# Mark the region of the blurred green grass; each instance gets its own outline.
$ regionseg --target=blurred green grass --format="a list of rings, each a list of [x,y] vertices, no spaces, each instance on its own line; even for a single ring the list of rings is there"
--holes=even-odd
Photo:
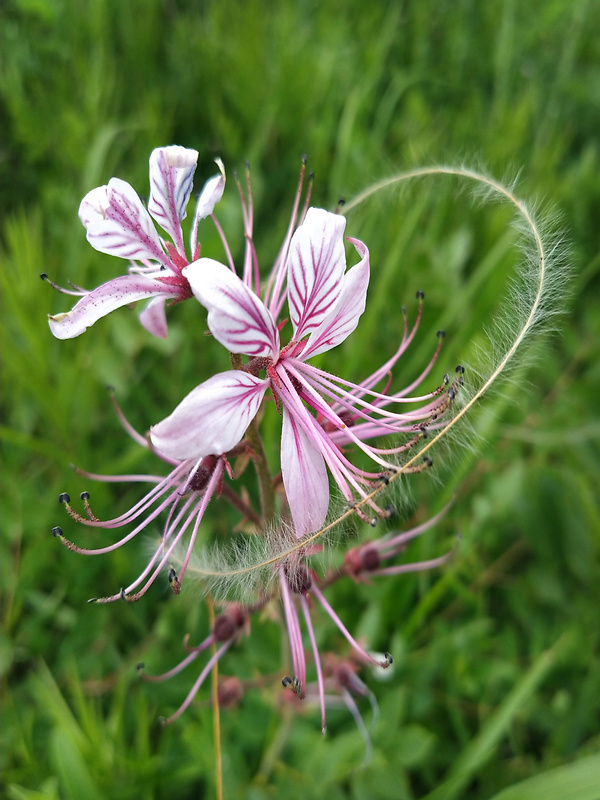
[[[68,465],[109,473],[155,468],[120,432],[104,387],[114,385],[123,408],[140,431],[165,416],[196,383],[224,362],[204,344],[204,320],[190,302],[171,311],[168,341],[151,342],[128,310],[118,312],[77,340],[57,343],[48,332],[45,315],[69,306],[38,279],[41,272],[90,287],[120,272],[119,263],[90,249],[76,214],[80,198],[115,174],[147,193],[147,159],[153,147],[175,142],[200,150],[196,189],[213,173],[212,157],[221,155],[230,175],[248,159],[252,165],[259,257],[267,266],[284,232],[302,152],[315,172],[314,203],[331,206],[379,178],[416,164],[439,162],[481,164],[498,178],[521,169],[520,194],[558,209],[570,246],[571,278],[564,288],[564,314],[553,331],[534,343],[532,357],[480,410],[474,427],[486,436],[475,450],[460,447],[439,456],[438,481],[419,475],[411,485],[419,520],[438,508],[458,484],[458,499],[446,522],[407,553],[410,560],[438,555],[460,530],[464,537],[455,561],[441,572],[358,587],[338,584],[330,592],[335,607],[373,645],[396,655],[395,673],[385,684],[368,677],[381,703],[372,763],[360,773],[363,744],[349,715],[331,712],[328,737],[321,738],[316,711],[292,719],[278,708],[279,682],[287,656],[275,624],[266,620],[223,663],[224,674],[273,677],[222,718],[226,797],[420,798],[491,798],[505,788],[557,767],[583,795],[599,744],[600,470],[598,400],[600,386],[599,237],[600,23],[595,2],[380,2],[241,2],[13,0],[4,6],[1,86],[4,133],[1,159],[2,333],[2,786],[9,798],[189,798],[214,794],[211,712],[199,702],[171,729],[157,730],[156,718],[177,707],[194,677],[152,686],[137,683],[134,665],[143,659],[154,672],[175,664],[185,632],[197,640],[207,628],[206,611],[190,593],[175,601],[157,588],[137,606],[87,607],[84,600],[125,584],[145,558],[143,542],[103,559],[82,559],[58,547],[49,530],[64,521],[55,497],[87,488]],[[416,375],[435,344],[435,330],[448,330],[439,372],[470,358],[507,286],[517,255],[502,207],[473,208],[456,183],[434,183],[376,199],[349,219],[349,231],[369,244],[374,269],[368,308],[358,333],[326,364],[356,379],[395,348],[403,303],[411,310],[416,289],[427,294],[423,327],[403,366],[405,383]],[[94,505],[108,515],[132,505],[140,489],[93,485]],[[239,249],[241,240],[236,198],[231,179],[218,215]],[[318,634],[331,648],[342,646],[326,623]],[[205,248],[218,246],[207,226]]]

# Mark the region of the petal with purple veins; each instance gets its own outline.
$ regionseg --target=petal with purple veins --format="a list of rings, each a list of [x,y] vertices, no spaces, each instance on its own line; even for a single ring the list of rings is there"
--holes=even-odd
[[[276,358],[279,351],[279,332],[271,315],[257,295],[250,289],[226,266],[212,259],[202,258],[183,269],[183,275],[188,280],[196,299],[208,309],[208,325],[215,338],[232,353]]]
[[[198,151],[175,145],[155,149],[150,156],[150,196],[148,204],[148,211],[153,218],[171,237],[181,256],[185,255],[180,223],[186,216],[186,209],[193,185],[193,179],[198,157]]]
[[[93,190],[84,197],[79,207],[79,216],[87,232],[87,238],[91,245],[98,251],[130,260],[151,259],[169,266],[169,260],[164,252],[160,239],[150,216],[135,191],[128,183],[117,178],[112,178],[107,185]]]
[[[258,411],[269,382],[239,370],[231,370],[214,376],[193,389],[169,416],[150,429],[151,443],[165,456],[182,460],[226,453],[241,441],[249,425]]]
[[[49,316],[49,323],[51,331],[57,339],[68,339],[76,337],[83,333],[98,320],[118,308],[143,299],[147,299],[161,295],[177,295],[181,290],[177,287],[170,287],[138,275],[128,275],[118,277],[104,284],[83,296],[76,304],[71,311]]]
[[[303,223],[295,232],[290,245],[288,260],[288,304],[294,331],[294,340],[299,340],[317,328],[337,300],[340,290],[340,283],[346,267],[343,237],[346,221],[344,217],[316,208],[309,208]]]
[[[350,269],[343,277],[341,283],[341,291],[336,303],[322,321],[318,328],[313,331],[304,349],[299,357],[303,361],[311,357],[324,352],[336,346],[345,340],[356,328],[366,305],[366,295],[370,276],[369,255],[367,247],[359,240],[348,238],[361,257],[361,261]]]

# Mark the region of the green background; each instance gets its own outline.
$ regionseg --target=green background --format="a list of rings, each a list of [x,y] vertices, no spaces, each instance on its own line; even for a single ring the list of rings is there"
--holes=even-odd
[[[2,437],[2,793],[8,798],[190,798],[214,796],[214,748],[207,688],[177,724],[160,730],[157,719],[176,710],[198,672],[194,667],[167,684],[140,684],[134,666],[141,659],[156,673],[177,663],[186,631],[197,642],[207,634],[207,612],[198,592],[187,590],[176,599],[158,584],[138,605],[87,606],[86,598],[115,591],[142,570],[147,544],[141,541],[98,560],[69,553],[49,534],[54,524],[83,546],[88,533],[67,519],[57,502],[58,492],[91,489],[96,513],[106,518],[123,512],[141,496],[140,486],[88,485],[69,466],[105,473],[157,470],[157,465],[119,429],[104,388],[111,383],[130,419],[141,432],[165,416],[199,381],[228,364],[226,354],[204,338],[205,318],[193,301],[170,311],[167,342],[152,341],[128,310],[119,311],[76,340],[58,343],[49,333],[45,316],[70,307],[38,274],[91,287],[122,272],[122,263],[91,250],[76,214],[82,195],[116,175],[148,194],[147,158],[154,147],[176,142],[200,151],[195,190],[215,171],[212,158],[223,157],[229,186],[217,213],[238,256],[243,243],[233,172],[252,164],[258,256],[267,270],[285,230],[303,152],[315,173],[314,204],[332,208],[374,181],[416,165],[436,163],[479,165],[500,179],[521,173],[517,191],[563,232],[569,276],[556,279],[561,313],[530,344],[529,355],[474,414],[471,428],[436,455],[436,472],[412,479],[402,525],[425,520],[456,490],[456,501],[443,523],[407,551],[407,561],[437,557],[462,533],[459,551],[445,569],[357,587],[341,581],[327,593],[337,611],[371,646],[395,653],[394,671],[384,683],[366,671],[363,676],[378,697],[381,715],[372,732],[373,758],[362,770],[364,744],[348,712],[332,710],[325,739],[314,707],[297,716],[282,706],[280,680],[290,666],[286,646],[274,619],[254,619],[252,634],[224,658],[220,672],[253,681],[238,708],[222,712],[223,774],[227,798],[534,798],[600,798],[599,558],[600,224],[600,16],[598,3],[583,0],[358,2],[133,0],[13,0],[4,4],[2,39]],[[459,181],[417,182],[408,192],[383,194],[349,217],[348,233],[366,241],[372,253],[372,281],[366,313],[356,334],[322,364],[357,381],[392,353],[401,328],[401,305],[415,315],[414,293],[426,290],[425,316],[414,346],[398,368],[398,387],[411,381],[428,360],[440,326],[448,332],[437,373],[475,362],[478,346],[487,347],[484,326],[499,308],[520,254],[504,207],[473,205]],[[332,624],[321,615],[317,630],[323,647],[347,652]],[[227,535],[228,519],[209,519],[206,537]],[[207,253],[219,246],[209,225],[202,230]],[[276,465],[275,426],[265,434]]]

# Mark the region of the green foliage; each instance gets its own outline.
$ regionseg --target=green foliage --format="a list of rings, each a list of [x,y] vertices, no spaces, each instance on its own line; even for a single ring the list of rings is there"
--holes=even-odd
[[[597,797],[600,652],[597,618],[600,599],[600,428],[597,418],[600,360],[598,220],[600,216],[598,131],[600,127],[599,22],[587,0],[517,2],[321,2],[106,0],[13,0],[4,6],[2,90],[5,123],[2,180],[2,525],[1,762],[3,789],[10,799],[187,798],[214,795],[214,742],[208,692],[171,728],[159,729],[156,718],[177,708],[198,673],[192,669],[164,685],[138,682],[134,665],[142,659],[156,673],[177,662],[184,634],[199,642],[207,630],[207,612],[190,591],[175,599],[157,587],[138,605],[89,606],[84,601],[127,584],[146,556],[144,541],[102,559],[84,558],[60,548],[49,532],[59,523],[80,543],[94,538],[64,519],[57,493],[89,488],[69,464],[104,474],[154,471],[154,460],[123,435],[104,388],[110,383],[132,422],[141,432],[165,416],[194,385],[227,362],[205,342],[203,318],[190,302],[171,310],[168,341],[151,341],[130,311],[120,310],[74,341],[58,342],[49,334],[45,316],[70,307],[38,275],[91,287],[119,273],[119,263],[90,249],[76,212],[85,192],[117,175],[148,192],[147,159],[153,147],[174,142],[199,149],[198,186],[214,172],[213,156],[223,156],[229,176],[249,158],[252,167],[259,257],[265,266],[275,254],[286,226],[302,152],[315,172],[314,203],[331,206],[377,179],[422,162],[481,163],[495,176],[520,167],[522,196],[548,199],[561,213],[571,246],[572,279],[564,287],[564,315],[505,386],[485,400],[473,420],[475,448],[458,441],[436,457],[436,480],[415,476],[407,503],[421,522],[458,489],[453,509],[437,530],[410,546],[406,560],[436,557],[462,532],[458,554],[444,570],[358,587],[337,583],[327,594],[334,606],[371,645],[395,653],[394,671],[384,682],[366,674],[382,711],[372,730],[373,758],[363,769],[364,742],[347,712],[332,710],[325,739],[313,707],[298,715],[280,699],[287,654],[273,620],[254,620],[252,634],[224,658],[220,672],[256,680],[239,707],[221,713],[226,798],[451,798],[509,800]],[[403,362],[404,384],[416,377],[434,349],[437,328],[447,332],[439,373],[472,359],[506,290],[518,255],[503,207],[472,207],[458,182],[426,183],[376,198],[349,218],[349,232],[369,244],[374,270],[362,326],[327,365],[356,380],[392,352],[401,330],[400,306],[414,312],[414,292],[426,291],[425,317],[416,342]],[[108,518],[138,500],[140,488],[94,484],[94,506]],[[218,216],[239,251],[242,245],[235,189],[230,182]],[[324,619],[317,632],[323,645],[345,647]],[[218,240],[206,225],[203,247],[218,254]],[[205,537],[226,535],[228,521],[216,521]]]

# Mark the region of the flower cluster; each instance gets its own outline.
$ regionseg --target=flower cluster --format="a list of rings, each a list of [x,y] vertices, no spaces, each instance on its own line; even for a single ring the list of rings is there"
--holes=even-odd
[[[128,434],[170,467],[169,475],[128,475],[109,477],[78,471],[90,480],[148,481],[153,488],[124,515],[101,521],[91,509],[89,492],[83,492],[84,514],[75,511],[66,492],[59,497],[72,518],[86,526],[110,529],[127,527],[128,532],[115,543],[95,550],[76,546],[58,526],[52,531],[69,549],[87,555],[108,553],[162,521],[160,539],[146,567],[130,585],[94,602],[138,601],[160,575],[166,575],[175,594],[179,594],[209,502],[229,501],[252,527],[252,536],[271,537],[279,525],[292,532],[285,547],[271,561],[271,582],[248,601],[227,604],[208,637],[169,672],[147,680],[163,680],[181,671],[211,646],[217,646],[173,721],[186,709],[218,659],[249,629],[250,616],[269,604],[281,602],[291,650],[293,675],[282,680],[298,699],[317,694],[325,730],[325,709],[334,692],[354,715],[362,731],[366,731],[353,696],[371,696],[356,672],[361,663],[389,667],[392,656],[374,657],[354,638],[323,594],[329,585],[342,577],[358,581],[443,565],[448,555],[429,562],[383,565],[403,551],[409,541],[431,527],[438,518],[407,532],[388,535],[349,550],[339,568],[320,577],[310,563],[330,510],[331,484],[357,517],[371,525],[391,516],[392,508],[381,508],[375,497],[396,474],[426,470],[430,459],[411,457],[417,443],[444,426],[462,382],[462,366],[452,380],[447,374],[431,389],[417,392],[431,372],[441,350],[443,331],[422,373],[404,389],[390,391],[393,370],[415,337],[423,311],[423,292],[418,292],[418,313],[411,327],[405,310],[398,348],[380,367],[357,384],[312,364],[310,360],[335,348],[354,332],[365,309],[370,273],[369,249],[359,238],[347,237],[356,263],[347,267],[344,217],[310,205],[311,185],[303,165],[288,229],[275,262],[263,280],[253,237],[253,207],[249,175],[246,193],[238,183],[244,220],[245,249],[239,270],[214,210],[225,188],[225,171],[218,159],[219,174],[208,181],[198,197],[187,256],[182,227],[191,193],[198,152],[173,145],[155,150],[150,157],[150,193],[147,209],[129,183],[115,178],[87,194],[78,213],[94,249],[128,260],[127,273],[87,292],[76,286],[60,290],[80,298],[71,311],[48,317],[51,331],[60,340],[77,336],[111,311],[139,300],[147,300],[139,320],[152,335],[167,336],[166,307],[194,297],[206,310],[211,337],[231,354],[232,369],[205,377],[166,418],[151,427],[147,437],[135,432],[114,399],[115,408]],[[310,613],[315,603],[329,616],[350,647],[351,659],[318,651]],[[274,406],[281,420],[279,474],[272,474],[260,437],[259,421],[266,404]],[[237,485],[234,458],[255,463],[262,504],[257,511]],[[199,220],[211,217],[223,242],[226,263],[200,255]],[[308,683],[302,624],[306,628],[316,675],[316,690]],[[224,704],[240,697],[241,687],[228,684],[222,696]],[[351,458],[356,450],[364,454],[359,467]],[[156,230],[154,222],[170,237],[168,241]],[[412,454],[408,465],[401,462],[404,453]]]

